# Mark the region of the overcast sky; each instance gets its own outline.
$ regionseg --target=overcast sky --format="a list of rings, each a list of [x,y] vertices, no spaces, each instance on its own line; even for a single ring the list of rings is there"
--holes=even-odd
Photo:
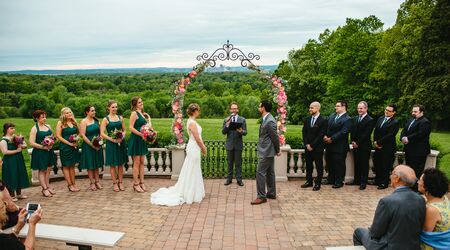
[[[259,65],[277,64],[286,57],[291,49],[301,47],[309,38],[316,38],[326,28],[334,29],[338,26],[344,24],[347,17],[358,18],[375,15],[385,24],[385,30],[395,23],[396,13],[402,1],[396,0],[342,0],[338,1],[324,0],[235,0],[220,1],[208,0],[185,1],[165,0],[161,1],[139,0],[0,0],[0,70],[41,69],[119,68],[124,67],[193,67],[196,63],[196,56],[204,52],[211,53],[217,48],[222,46],[227,40],[247,53],[253,52],[262,56]],[[235,65],[229,62],[224,65]]]

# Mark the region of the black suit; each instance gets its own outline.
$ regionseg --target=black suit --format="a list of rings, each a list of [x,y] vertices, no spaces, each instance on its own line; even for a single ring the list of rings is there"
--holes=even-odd
[[[417,178],[419,178],[424,170],[426,159],[430,151],[430,146],[429,139],[431,131],[431,125],[430,121],[426,118],[422,116],[418,120],[411,119],[406,123],[404,128],[401,133],[400,140],[404,137],[407,137],[408,143],[404,145],[405,158],[406,164],[413,168],[416,174]],[[410,127],[410,125],[414,120],[414,122]]]
[[[374,119],[367,114],[360,122],[359,120],[359,116],[353,117],[353,126],[351,134],[351,141],[356,143],[358,146],[357,148],[353,148],[354,166],[354,183],[363,185],[367,184],[368,175],[369,171],[369,162],[371,150],[372,149],[371,136],[374,126]]]
[[[331,138],[332,143],[326,145],[326,160],[328,168],[328,183],[338,185],[342,185],[344,181],[345,175],[346,166],[345,162],[347,153],[349,151],[349,147],[348,136],[352,126],[352,122],[350,116],[346,113],[341,115],[337,120],[335,119],[337,114],[332,114],[328,120],[326,136]]]
[[[391,194],[385,197],[380,200],[376,209],[372,225],[369,229],[357,228],[354,233],[353,240],[355,245],[362,245],[369,250],[381,249],[396,250],[420,250],[420,234],[425,218],[425,200],[420,196],[409,188],[404,186],[398,188]]]
[[[227,127],[227,122],[228,118],[224,118],[222,133],[227,135],[227,138],[225,147],[227,151],[227,159],[228,167],[227,180],[232,182],[233,174],[233,165],[235,165],[235,169],[236,173],[235,173],[237,181],[242,181],[242,164],[243,136],[247,135],[246,120],[244,117],[238,115],[236,120],[234,122],[242,124],[242,133],[235,130],[230,130],[228,126]],[[230,116],[229,119],[233,119]]]
[[[374,159],[374,164],[376,175],[376,185],[383,185],[387,186],[389,183],[389,173],[392,169],[395,158],[396,146],[396,135],[399,129],[399,122],[393,117],[389,118],[384,124],[382,124],[385,117],[384,115],[378,119],[374,131],[374,140],[381,148],[379,149],[375,148]]]
[[[323,175],[323,159],[324,145],[323,138],[326,132],[327,128],[327,120],[320,114],[315,120],[312,127],[311,124],[312,116],[305,119],[303,128],[302,129],[303,142],[305,147],[306,175],[307,182],[311,184],[313,180],[312,176],[313,168],[313,162],[315,162],[317,172],[316,185],[320,186]],[[308,151],[306,147],[308,144],[312,147],[313,151]]]

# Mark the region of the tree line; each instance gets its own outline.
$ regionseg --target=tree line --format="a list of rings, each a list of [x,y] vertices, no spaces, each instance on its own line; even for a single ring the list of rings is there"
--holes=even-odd
[[[291,108],[289,113],[290,122],[299,123],[308,113],[308,106],[313,101],[318,101],[324,104],[324,114],[331,113],[336,100],[348,100],[350,109],[355,109],[358,102],[365,99],[369,104],[369,112],[375,116],[382,115],[387,103],[396,103],[399,107],[399,119],[403,121],[410,116],[410,108],[416,103],[425,105],[427,115],[436,129],[450,129],[450,31],[450,2],[446,0],[406,0],[399,8],[395,25],[387,30],[383,30],[383,23],[375,16],[358,19],[348,18],[344,25],[334,30],[325,29],[316,39],[311,39],[302,47],[289,52],[288,59],[281,62],[275,73],[288,81],[289,86],[288,95]]]

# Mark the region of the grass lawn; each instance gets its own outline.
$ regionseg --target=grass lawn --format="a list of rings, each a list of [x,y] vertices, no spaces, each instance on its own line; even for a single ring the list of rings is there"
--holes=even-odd
[[[450,177],[450,132],[433,132],[431,135],[431,141],[436,142],[439,146],[440,155],[438,163],[438,167],[441,169]],[[204,140],[222,140],[226,138],[221,132],[223,119],[199,119],[198,121],[203,129],[202,135]],[[14,118],[12,119],[0,119],[1,127],[6,122],[12,121],[16,126],[16,130],[18,134],[22,134],[28,140],[30,128],[34,125],[33,119]],[[152,119],[153,127],[161,134],[171,134],[171,127],[172,119],[165,118],[167,119]],[[258,138],[259,126],[256,119],[247,119],[247,126],[248,134],[244,138],[245,141],[257,141]],[[288,125],[286,137],[294,136],[298,137],[301,136],[301,125]],[[57,123],[57,119],[47,119],[47,123],[51,125],[53,130]],[[29,155],[24,154],[28,167],[29,165]],[[125,122],[128,128],[128,118]]]

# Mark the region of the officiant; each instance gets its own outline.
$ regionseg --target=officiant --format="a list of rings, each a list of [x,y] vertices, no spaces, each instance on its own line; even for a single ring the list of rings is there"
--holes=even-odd
[[[233,165],[235,168],[235,174],[238,186],[243,186],[242,177],[242,159],[243,141],[242,137],[247,134],[246,121],[244,117],[238,115],[238,103],[232,102],[230,105],[230,115],[224,119],[222,133],[227,135],[226,146],[227,153],[228,173],[226,182],[223,184],[227,186],[232,183],[233,175]]]

